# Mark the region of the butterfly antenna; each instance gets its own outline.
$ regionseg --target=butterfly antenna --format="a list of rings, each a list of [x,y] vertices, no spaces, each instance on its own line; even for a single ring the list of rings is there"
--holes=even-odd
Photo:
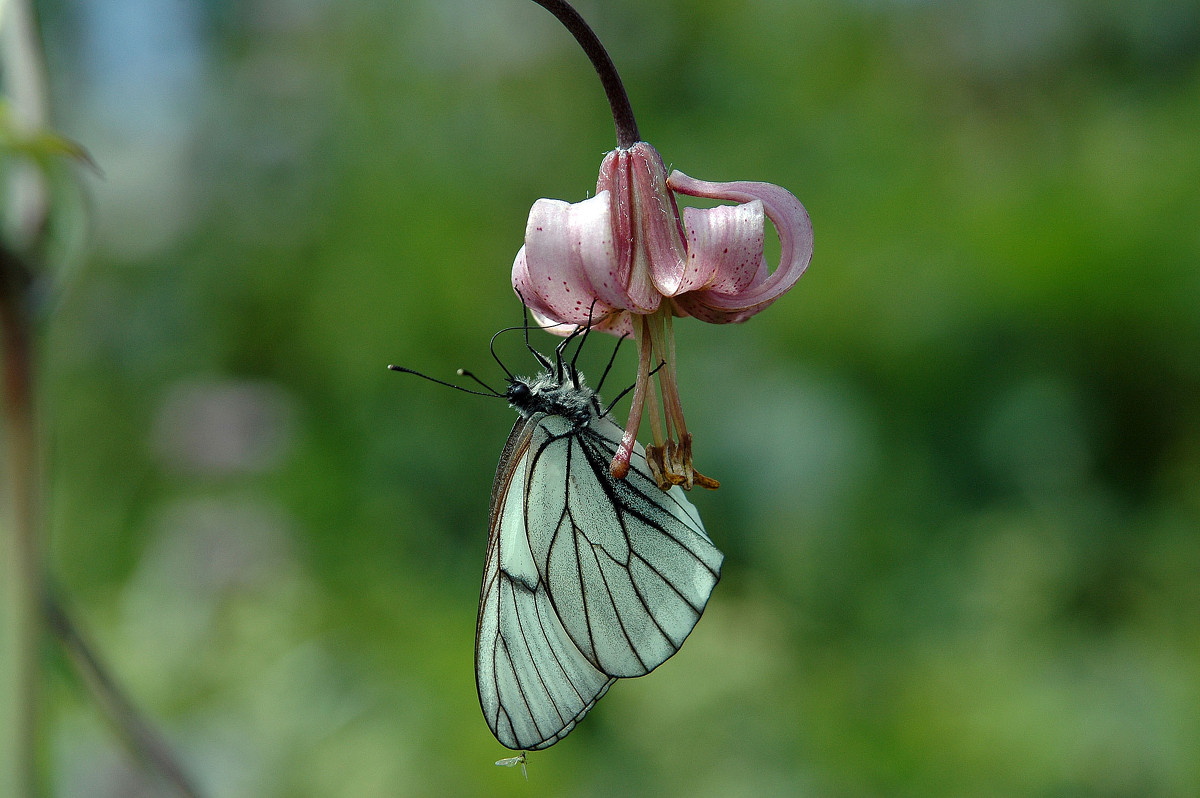
[[[514,376],[497,355],[494,347],[495,341],[500,334],[519,329],[523,329],[520,327],[506,327],[496,332],[492,337],[489,343],[489,349],[493,358],[505,373],[510,381],[515,379]]]
[[[489,397],[500,397],[504,399],[505,395],[497,392],[485,385],[483,387],[489,389],[487,393],[473,390],[438,379],[414,370],[405,367],[393,365],[389,365],[388,368],[393,371],[404,373],[412,374],[428,381],[466,393],[474,395]],[[460,374],[465,373],[460,370]]]
[[[525,340],[526,347],[533,355],[538,362],[547,370],[551,370],[553,366],[546,357],[536,350],[531,344],[529,340],[529,331],[530,327],[528,306],[525,303],[520,291],[516,292],[522,303],[523,309]]]
[[[459,376],[466,377],[472,380],[481,386],[492,395],[501,396],[505,395],[485,383],[473,373],[465,369],[460,368],[456,371]],[[509,376],[510,380],[514,379],[511,374]]]
[[[586,336],[586,327],[576,326],[574,330],[563,339],[555,348],[556,370],[556,377],[561,382],[564,376],[564,366],[563,353],[571,341],[582,333]],[[573,374],[573,382],[577,384],[577,379]],[[574,361],[572,361],[571,366],[573,372]]]

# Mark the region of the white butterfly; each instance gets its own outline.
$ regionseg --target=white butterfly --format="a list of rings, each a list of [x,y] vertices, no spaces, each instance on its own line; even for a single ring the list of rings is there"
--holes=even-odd
[[[695,626],[720,575],[723,556],[709,539],[697,512],[678,486],[662,492],[649,473],[641,445],[637,444],[626,479],[613,479],[608,468],[624,433],[562,352],[574,334],[557,346],[555,364],[531,349],[545,370],[529,380],[511,375],[504,395],[520,415],[502,452],[492,491],[488,541],[476,635],[476,679],[482,712],[495,737],[508,748],[523,751],[547,748],[565,737],[618,678],[644,676],[675,653]]]

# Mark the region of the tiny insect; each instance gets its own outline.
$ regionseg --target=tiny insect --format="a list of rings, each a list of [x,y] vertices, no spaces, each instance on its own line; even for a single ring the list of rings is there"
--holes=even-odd
[[[519,764],[521,768],[524,777],[528,782],[528,776],[526,768],[527,757],[523,751],[519,756],[500,759],[494,763],[497,766],[507,767],[511,768]]]
[[[505,392],[496,392],[468,371],[458,371],[484,387],[486,393],[443,382],[403,367],[388,366],[469,393],[506,398],[519,415],[501,454],[491,494],[488,540],[476,633],[475,662],[479,701],[489,728],[501,744],[516,751],[544,750],[564,738],[617,680],[647,674],[677,652],[698,621],[719,578],[724,555],[710,541],[698,513],[678,485],[662,492],[649,472],[641,444],[637,444],[627,477],[614,479],[608,467],[624,433],[575,366],[589,327],[579,327],[557,346],[553,362],[530,346],[525,322],[526,345],[543,369],[530,379],[513,375],[491,350],[509,380]],[[564,361],[566,346],[579,336],[573,359]],[[599,387],[616,359],[615,347]],[[521,756],[496,763],[514,766]]]

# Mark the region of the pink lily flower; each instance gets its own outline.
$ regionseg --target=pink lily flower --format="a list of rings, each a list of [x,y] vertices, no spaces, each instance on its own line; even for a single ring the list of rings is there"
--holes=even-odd
[[[661,157],[651,145],[639,140],[608,153],[601,165],[595,197],[576,203],[540,198],[529,214],[524,243],[514,262],[511,284],[541,324],[562,335],[591,320],[592,328],[619,335],[632,334],[639,351],[638,370],[627,427],[610,469],[617,479],[626,475],[644,408],[648,410],[654,443],[646,448],[647,463],[663,490],[675,485],[715,488],[720,484],[696,471],[692,465],[691,435],[687,430],[677,387],[672,318],[689,316],[715,324],[741,322],[760,312],[793,287],[812,259],[813,237],[810,219],[802,204],[788,191],[772,184],[753,182],[714,183],[694,179],[676,170],[668,176]],[[780,263],[771,271],[764,258],[764,215],[776,227],[781,247]],[[686,207],[680,216],[676,193],[738,203],[705,209]],[[653,400],[647,403],[652,373],[657,377],[662,408]]]

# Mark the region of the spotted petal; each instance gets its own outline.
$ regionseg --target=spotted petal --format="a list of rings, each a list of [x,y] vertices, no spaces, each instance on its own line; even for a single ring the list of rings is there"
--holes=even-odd
[[[683,208],[683,216],[688,238],[688,264],[678,293],[706,290],[722,294],[738,294],[764,278],[766,269],[763,261],[764,215],[761,201],[755,201],[734,206],[725,205],[707,209]]]
[[[684,267],[684,244],[674,199],[666,185],[666,169],[658,152],[646,142],[639,142],[627,149],[619,148],[609,153],[602,163],[597,185],[597,193],[609,192],[612,196],[612,229],[616,243],[617,267],[614,273],[628,298],[628,309],[640,314],[650,313],[657,309],[663,297],[670,297],[678,293],[680,280]]]
[[[616,258],[612,235],[609,193],[605,192],[592,198],[573,204],[558,200],[540,199],[533,206],[528,219],[524,244],[514,262],[512,278],[514,287],[533,311],[543,317],[571,325],[587,323],[591,312],[593,323],[602,320],[616,311],[628,309],[629,304],[611,280]]]
[[[693,179],[676,170],[668,179],[668,186],[674,191],[688,195],[743,203],[731,211],[715,214],[718,210],[685,212],[684,219],[689,245],[696,247],[699,276],[708,271],[712,274],[705,287],[673,298],[681,311],[706,321],[722,323],[743,321],[768,306],[795,284],[810,262],[813,248],[812,226],[806,210],[790,192],[772,184],[753,182],[717,183]],[[758,232],[754,232],[753,207],[756,201],[777,229],[781,247],[780,265],[770,274],[762,259],[761,216]]]

